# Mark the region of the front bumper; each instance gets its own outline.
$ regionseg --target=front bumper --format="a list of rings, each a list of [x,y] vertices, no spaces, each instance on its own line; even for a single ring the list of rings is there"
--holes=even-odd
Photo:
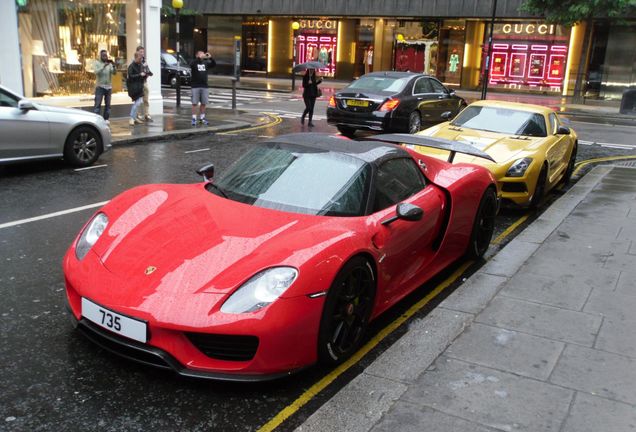
[[[327,107],[327,121],[329,125],[349,127],[353,129],[363,129],[377,131],[390,131],[401,130],[405,127],[400,119],[395,117],[395,112],[372,111],[370,112],[357,112],[345,111],[337,108]]]

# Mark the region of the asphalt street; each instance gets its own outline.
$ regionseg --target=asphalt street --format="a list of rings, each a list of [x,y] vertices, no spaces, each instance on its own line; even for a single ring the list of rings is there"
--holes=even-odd
[[[228,134],[211,134],[185,140],[152,142],[118,146],[102,157],[93,169],[76,171],[60,162],[33,163],[0,168],[0,283],[3,299],[0,309],[0,354],[4,371],[0,379],[0,430],[173,431],[243,431],[256,430],[331,371],[316,367],[288,379],[263,384],[236,384],[182,379],[170,373],[147,368],[106,353],[73,330],[67,315],[61,260],[73,238],[96,208],[75,211],[80,207],[101,203],[134,186],[147,183],[188,183],[200,181],[194,169],[212,161],[220,173],[251,146],[265,138],[292,132],[310,131],[298,121],[302,103],[291,95],[280,94],[247,105],[241,109],[275,113],[284,119],[278,126]],[[578,131],[581,142],[577,161],[636,155],[633,137],[636,128],[572,121],[571,126]],[[400,335],[399,329],[362,359],[361,363],[344,374],[278,429],[291,430],[376,357]],[[424,296],[447,275],[442,275],[409,297],[373,325],[370,338]],[[532,220],[540,212],[504,209],[498,219],[497,236],[522,217]],[[326,100],[317,103],[314,132],[336,132],[324,120]],[[73,211],[44,219],[12,225],[16,221],[68,210]],[[420,319],[437,304],[433,302],[410,319]],[[554,200],[554,194],[543,205],[544,210]]]

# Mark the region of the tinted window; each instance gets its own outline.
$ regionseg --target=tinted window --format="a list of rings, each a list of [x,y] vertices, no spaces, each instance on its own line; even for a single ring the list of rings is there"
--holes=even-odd
[[[438,81],[433,79],[430,79],[430,80],[433,90],[434,93],[444,94],[448,92],[447,91],[445,87]]]
[[[433,93],[433,91],[432,87],[428,78],[421,78],[416,81],[413,92],[413,94],[415,94]]]
[[[365,162],[344,154],[332,152],[308,152],[304,149],[281,148],[277,146],[263,146],[255,148],[242,157],[223,174],[208,190],[233,200],[252,205],[285,211],[317,215],[350,216],[358,216],[365,213],[370,167]]]
[[[416,165],[414,161],[408,158],[399,158],[390,160],[381,165],[377,173],[376,182],[376,188],[374,200],[374,212],[382,210],[405,200],[423,189],[425,185],[424,177]]]
[[[545,120],[542,114],[505,108],[488,107],[478,106],[468,106],[452,121],[451,125],[512,135],[519,135],[543,137],[547,136]]]
[[[398,78],[383,76],[364,76],[350,84],[347,88],[350,89],[354,89],[358,91],[371,91],[398,92],[402,91],[410,80],[410,77]]]
[[[0,89],[0,107],[10,107],[17,108],[18,106],[19,99],[12,95]]]

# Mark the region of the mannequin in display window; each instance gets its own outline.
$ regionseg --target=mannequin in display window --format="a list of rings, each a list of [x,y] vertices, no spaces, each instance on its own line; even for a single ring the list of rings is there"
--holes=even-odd
[[[364,58],[363,60],[365,68],[365,74],[372,72],[373,58],[373,46],[369,46],[369,47],[364,53]]]
[[[326,47],[322,47],[319,52],[318,57],[318,61],[326,65],[327,63],[328,65],[328,54],[327,49]]]

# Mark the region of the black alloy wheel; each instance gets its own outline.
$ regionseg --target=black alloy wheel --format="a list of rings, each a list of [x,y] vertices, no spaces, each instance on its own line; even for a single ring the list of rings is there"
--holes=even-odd
[[[344,136],[349,138],[353,138],[355,134],[356,130],[357,129],[345,126],[337,126],[338,131]]]
[[[101,135],[94,129],[87,126],[80,126],[72,131],[68,137],[64,149],[64,159],[73,166],[80,167],[86,167],[92,165],[98,158],[102,150]]]
[[[543,198],[545,194],[547,179],[547,166],[544,164],[541,169],[537,182],[534,193],[531,199],[529,204],[530,208],[536,209],[539,205]]]
[[[575,141],[572,151],[566,170],[560,182],[562,186],[566,186],[570,183],[575,167],[576,158],[577,154],[578,145]]]
[[[348,358],[358,349],[364,336],[373,307],[375,295],[375,282],[374,273],[368,261],[362,257],[353,257],[340,271],[329,289],[323,310],[318,339],[318,357],[321,364],[334,365],[341,363]]]
[[[408,133],[413,134],[418,133],[421,129],[421,117],[419,112],[418,111],[414,111],[409,115],[408,132]]]
[[[176,75],[172,75],[169,80],[171,88],[172,87],[176,87],[177,83],[177,79]]]
[[[498,206],[496,193],[492,187],[489,187],[484,193],[481,200],[474,220],[467,254],[470,259],[479,259],[485,254],[490,244],[494,232],[495,224],[495,219],[497,214]]]

